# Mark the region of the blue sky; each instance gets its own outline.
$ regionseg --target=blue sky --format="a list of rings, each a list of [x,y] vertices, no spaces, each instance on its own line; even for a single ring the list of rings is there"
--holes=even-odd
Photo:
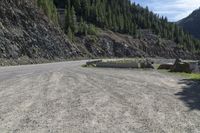
[[[200,7],[200,0],[131,0],[131,1],[136,3],[139,4],[144,7],[148,6],[150,10],[162,16],[166,16],[167,17],[169,21],[177,21],[187,16],[194,10]]]

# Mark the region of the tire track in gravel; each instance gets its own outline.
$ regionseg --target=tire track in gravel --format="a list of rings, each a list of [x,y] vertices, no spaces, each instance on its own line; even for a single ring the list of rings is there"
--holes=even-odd
[[[100,68],[82,68],[81,65],[86,61],[77,61],[75,62],[65,62],[49,64],[6,68],[0,69],[0,131],[11,132],[53,132],[85,132],[89,133],[98,132],[135,132],[140,133],[159,132],[196,132],[200,131],[200,111],[188,111],[188,108],[178,98],[175,94],[180,91],[184,85],[178,84],[180,78],[149,70],[104,69]]]

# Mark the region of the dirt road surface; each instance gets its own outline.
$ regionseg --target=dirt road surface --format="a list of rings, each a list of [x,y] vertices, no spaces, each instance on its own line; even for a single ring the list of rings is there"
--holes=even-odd
[[[189,89],[195,90],[200,89],[198,85],[192,85],[176,76],[159,72],[155,70],[110,69],[98,68],[82,68],[81,66],[86,61],[76,61],[72,62],[65,62],[48,64],[10,67],[4,67],[0,68],[0,132],[39,133],[94,133],[98,132],[107,133],[119,133],[123,132],[144,133],[152,132],[157,133],[200,133],[200,111],[199,100],[200,95],[193,92],[184,93]],[[193,95],[199,97],[193,97]]]

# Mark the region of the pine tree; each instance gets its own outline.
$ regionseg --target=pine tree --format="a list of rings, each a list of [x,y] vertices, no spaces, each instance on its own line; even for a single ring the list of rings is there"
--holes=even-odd
[[[67,35],[70,40],[73,41],[74,41],[74,34],[72,32],[71,28],[69,27],[67,31]]]
[[[88,33],[88,25],[84,22],[83,27],[83,31],[85,36],[86,35],[87,37]]]
[[[72,30],[73,33],[76,33],[77,31],[77,22],[76,13],[74,8],[72,5],[71,12],[71,16],[70,14],[71,18],[71,22],[70,26]]]
[[[81,17],[79,25],[78,31],[80,34],[84,34],[84,22],[82,17]]]
[[[64,27],[65,33],[67,33],[69,28],[70,28],[71,22],[71,12],[69,7],[67,6],[66,5],[65,12],[65,23]]]
[[[89,12],[90,14],[89,9],[89,0],[81,0],[81,14],[85,20],[88,20],[89,16]]]

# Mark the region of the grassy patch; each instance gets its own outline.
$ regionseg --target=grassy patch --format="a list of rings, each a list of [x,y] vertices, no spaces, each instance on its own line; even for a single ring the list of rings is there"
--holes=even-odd
[[[177,74],[183,77],[193,80],[200,80],[200,74],[190,73],[192,74],[188,73],[174,73]]]
[[[200,80],[200,74],[190,74],[190,79],[199,80]]]
[[[160,64],[153,64],[154,68],[157,69],[159,68]]]
[[[163,70],[165,69],[161,70],[158,70],[159,72],[165,74],[178,76],[189,79],[194,80],[199,80],[200,82],[200,74],[195,73],[191,73],[177,72],[171,72],[168,70]]]

